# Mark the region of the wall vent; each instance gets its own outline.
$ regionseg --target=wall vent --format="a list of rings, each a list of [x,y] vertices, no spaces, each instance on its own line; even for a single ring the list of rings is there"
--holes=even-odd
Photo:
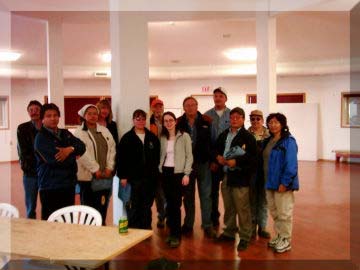
[[[108,72],[101,71],[103,72],[95,72],[94,75],[96,77],[102,77],[100,78],[108,77]]]

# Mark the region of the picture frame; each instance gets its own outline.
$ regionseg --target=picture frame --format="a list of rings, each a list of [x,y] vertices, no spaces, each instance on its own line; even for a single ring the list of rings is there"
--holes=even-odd
[[[360,92],[342,92],[341,95],[341,127],[344,128],[360,128]]]

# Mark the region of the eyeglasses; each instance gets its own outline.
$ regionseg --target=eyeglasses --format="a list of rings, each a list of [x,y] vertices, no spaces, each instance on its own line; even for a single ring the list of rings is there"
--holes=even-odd
[[[136,121],[146,121],[146,118],[142,117],[138,117],[134,118]]]
[[[172,123],[176,121],[173,119],[167,119],[169,120],[164,120],[164,123]]]
[[[263,119],[260,117],[252,117],[251,116],[250,121],[260,121]]]

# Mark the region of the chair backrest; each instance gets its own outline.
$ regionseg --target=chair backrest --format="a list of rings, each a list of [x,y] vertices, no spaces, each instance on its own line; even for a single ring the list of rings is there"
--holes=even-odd
[[[62,208],[54,212],[49,216],[48,221],[53,222],[67,223],[84,225],[88,225],[101,226],[102,224],[102,218],[100,213],[95,209],[91,207],[82,205],[73,205],[75,206],[70,206]]]
[[[18,218],[19,218],[19,213],[18,209],[14,206],[10,204],[6,203],[0,203],[0,217]]]

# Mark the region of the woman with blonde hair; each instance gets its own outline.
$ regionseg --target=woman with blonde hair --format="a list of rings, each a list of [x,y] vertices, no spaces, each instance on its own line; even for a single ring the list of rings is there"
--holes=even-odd
[[[111,119],[113,119],[113,115],[111,107],[111,103],[107,99],[103,99],[99,101],[98,101],[96,105],[99,111],[98,123],[103,126],[107,128],[110,132],[111,133],[116,144],[117,145],[119,141],[117,126],[116,122]]]

